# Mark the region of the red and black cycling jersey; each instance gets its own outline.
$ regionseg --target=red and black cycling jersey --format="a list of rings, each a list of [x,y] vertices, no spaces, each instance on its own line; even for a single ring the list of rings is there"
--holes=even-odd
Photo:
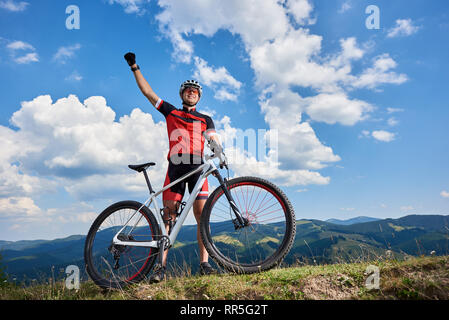
[[[211,132],[215,131],[214,123],[210,117],[198,112],[193,107],[190,111],[187,109],[178,109],[169,103],[159,99],[155,106],[164,116],[166,120],[169,140],[169,152],[168,156],[169,164],[167,171],[164,187],[179,178],[183,175],[195,169],[202,163],[202,159],[205,139],[203,135],[205,131]],[[184,181],[176,184],[163,192],[163,200],[181,201],[183,197],[187,184],[191,193],[201,174],[199,171]],[[195,200],[207,199],[208,195],[208,182],[206,178],[199,193]]]
[[[189,112],[188,108],[178,109],[169,103],[160,99],[159,99],[155,106],[165,117],[167,125],[167,131],[169,139],[169,149],[168,160],[173,159],[173,156],[188,155],[188,158],[197,157],[202,158],[204,149],[204,144],[205,140],[203,133],[207,130],[215,131],[214,123],[210,117],[204,114],[197,112],[195,108],[192,108]]]

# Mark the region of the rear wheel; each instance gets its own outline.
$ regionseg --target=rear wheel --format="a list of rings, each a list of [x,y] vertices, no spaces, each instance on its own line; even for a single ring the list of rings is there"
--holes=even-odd
[[[126,228],[118,235],[119,240],[126,241],[150,241],[159,239],[160,231],[157,223],[153,215],[148,208],[138,202],[132,201],[124,201],[113,204],[103,211],[94,222],[88,233],[85,244],[84,256],[88,274],[93,281],[102,288],[122,288],[130,283],[135,283],[144,279],[153,266],[158,254],[158,248],[116,245],[112,243],[113,236],[126,224]]]
[[[242,177],[230,180],[226,184],[233,198],[243,217],[248,220],[248,225],[237,229],[233,221],[236,217],[221,187],[217,188],[208,199],[202,212],[200,229],[203,242],[209,254],[219,265],[232,272],[243,273],[251,273],[258,272],[272,268],[279,264],[290,250],[294,240],[296,229],[295,216],[294,211],[288,199],[280,189],[269,181],[255,177]]]

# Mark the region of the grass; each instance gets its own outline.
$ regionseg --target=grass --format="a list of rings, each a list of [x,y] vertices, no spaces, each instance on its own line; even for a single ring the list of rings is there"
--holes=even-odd
[[[225,274],[206,276],[191,275],[187,268],[178,271],[178,275],[158,284],[151,284],[144,282],[127,287],[123,290],[103,291],[90,281],[81,283],[80,290],[67,290],[63,281],[43,283],[25,287],[7,284],[0,287],[0,300],[163,300],[182,300],[186,299],[205,300],[290,300],[329,299],[338,300],[347,299],[370,300],[410,300],[417,299],[434,300],[449,299],[449,256],[415,257],[401,261],[390,259],[357,263],[288,267],[290,268],[279,268],[251,275],[243,275]],[[380,273],[379,289],[369,290],[365,285],[368,278],[367,269],[370,265],[378,266]]]

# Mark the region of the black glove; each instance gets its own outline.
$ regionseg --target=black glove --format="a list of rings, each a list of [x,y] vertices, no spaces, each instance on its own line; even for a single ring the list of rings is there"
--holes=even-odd
[[[134,53],[130,52],[128,52],[128,53],[124,55],[124,57],[128,64],[130,66],[134,65],[136,63],[136,59],[135,59],[136,57]]]

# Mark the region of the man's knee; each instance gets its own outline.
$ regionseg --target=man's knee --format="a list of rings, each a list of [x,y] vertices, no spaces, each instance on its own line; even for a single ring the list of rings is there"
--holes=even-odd
[[[177,201],[169,200],[164,200],[164,217],[167,218],[171,217],[176,215],[178,208],[179,205]]]

